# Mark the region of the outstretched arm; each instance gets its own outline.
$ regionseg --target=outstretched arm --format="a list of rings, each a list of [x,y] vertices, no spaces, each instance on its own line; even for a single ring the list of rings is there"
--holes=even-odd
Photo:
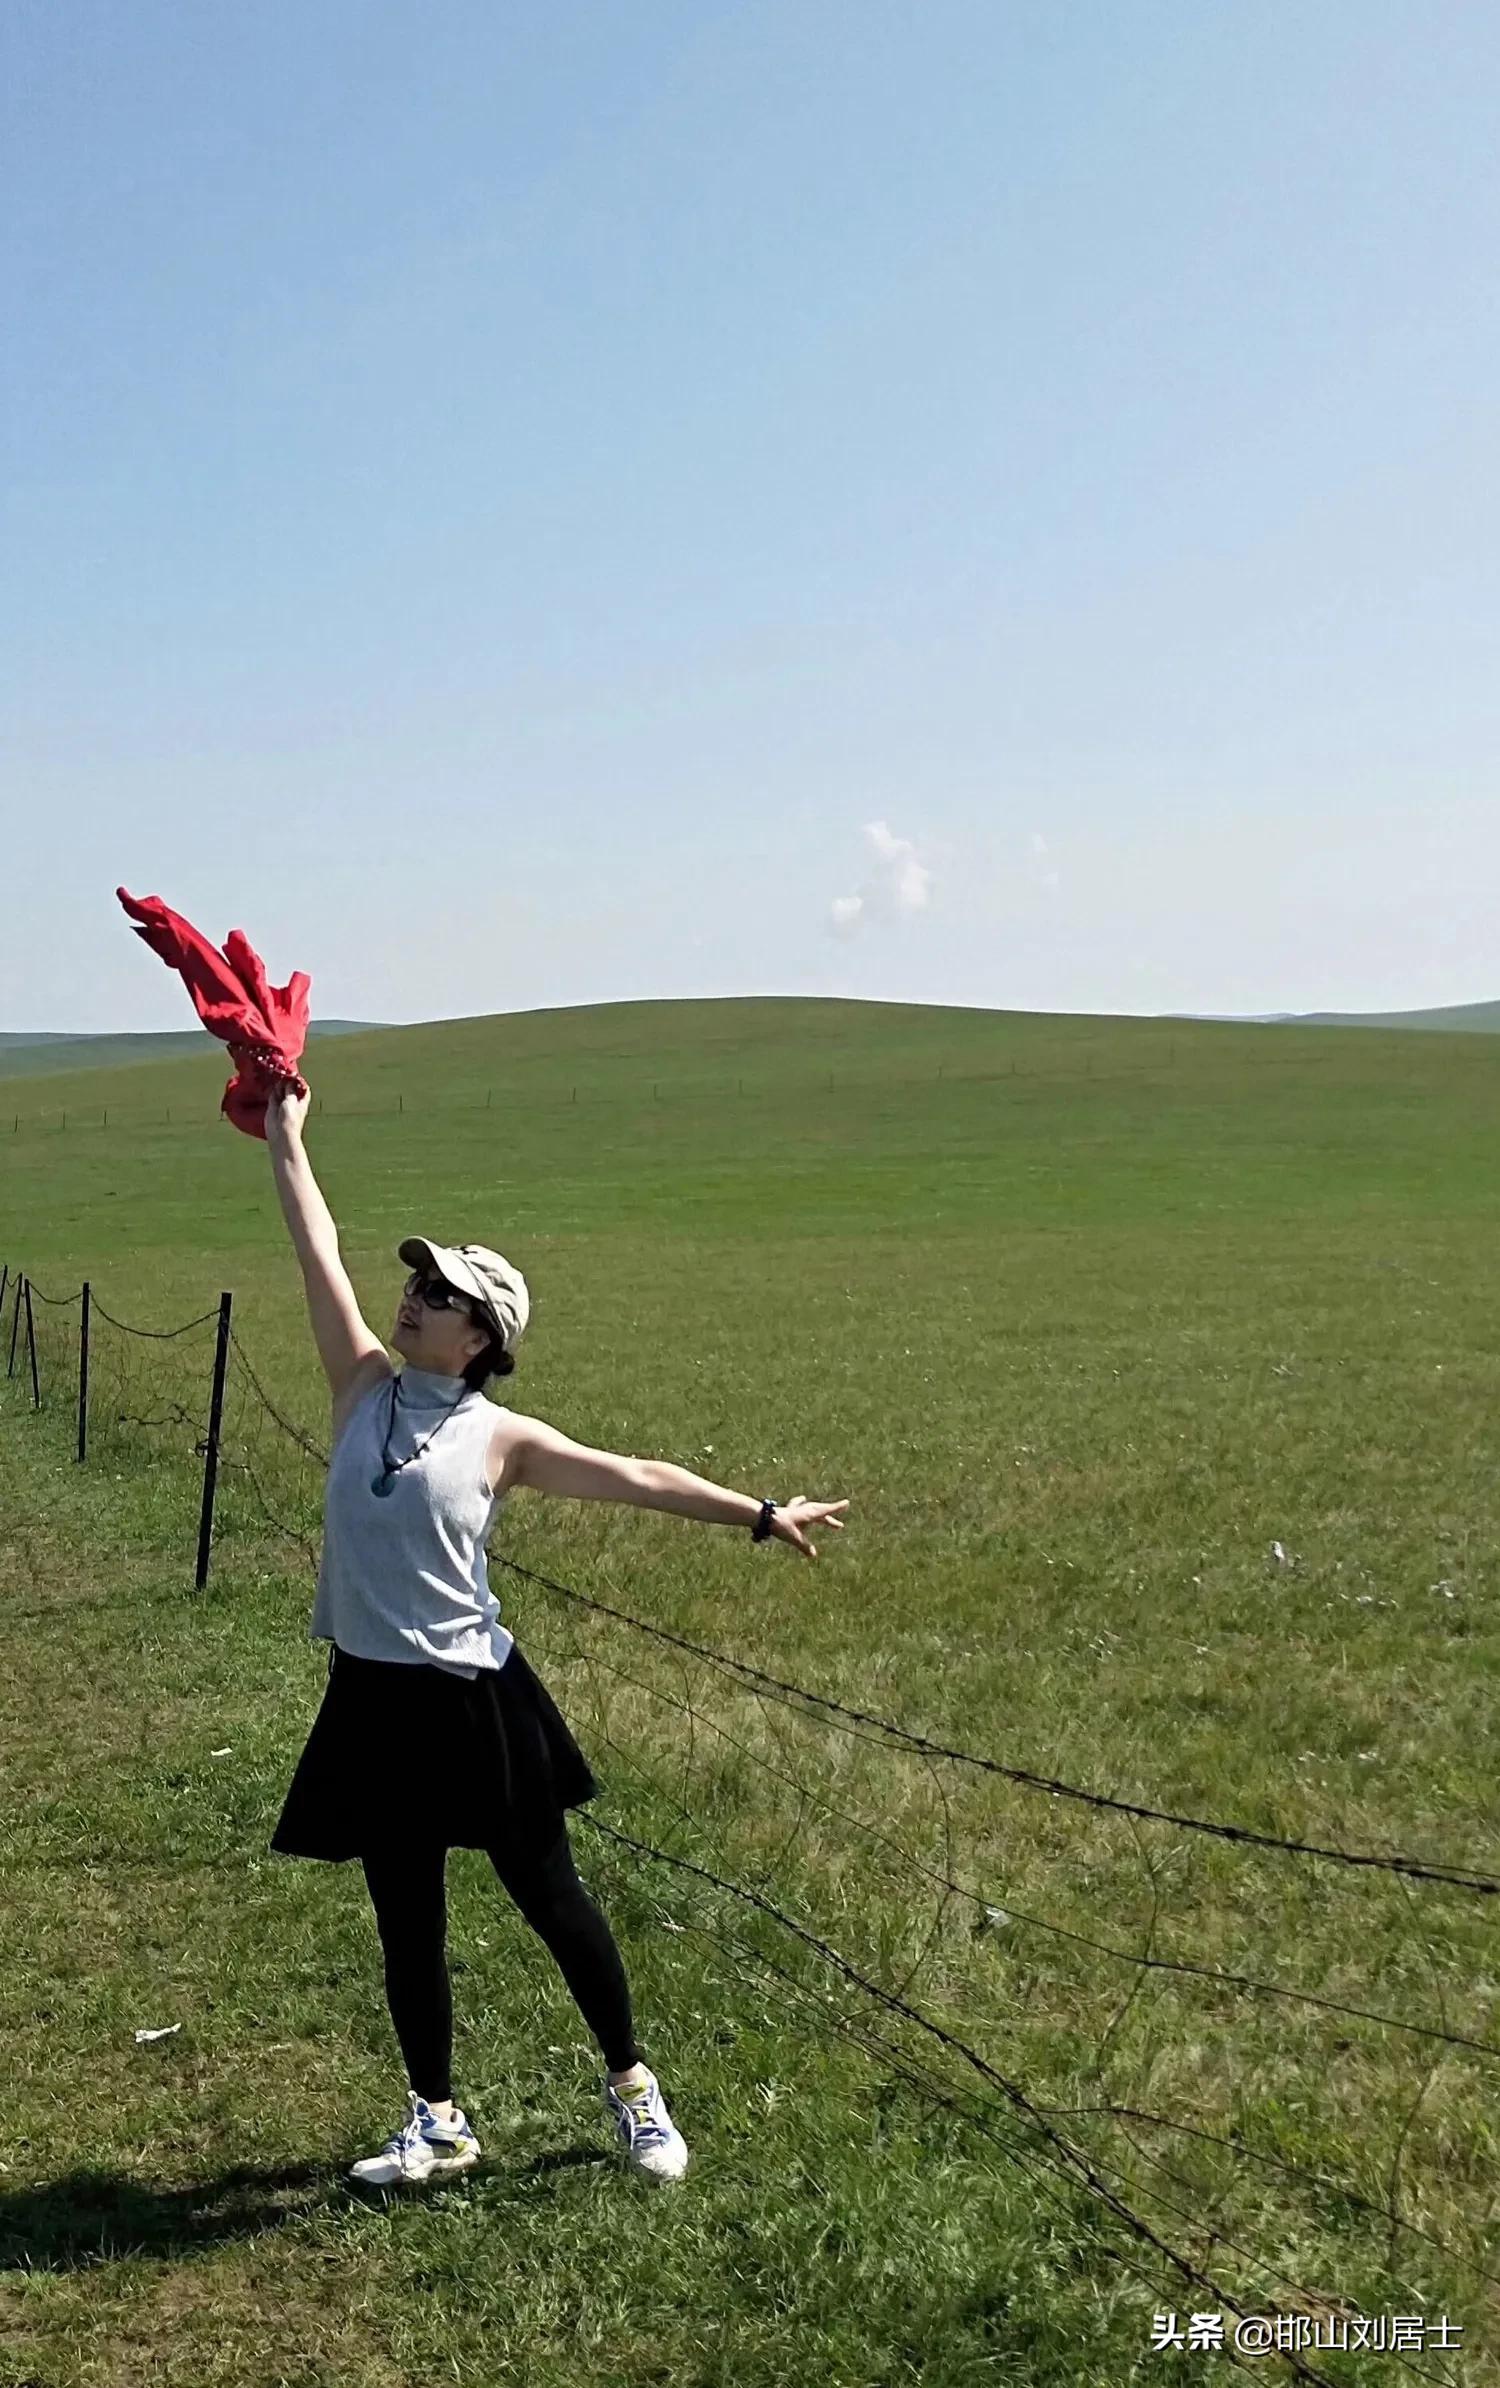
[[[515,1483],[547,1493],[579,1499],[606,1499],[672,1512],[706,1522],[753,1526],[760,1515],[760,1500],[705,1479],[671,1461],[622,1455],[580,1445],[545,1422],[529,1417],[516,1421],[520,1431],[515,1448]],[[824,1523],[841,1531],[848,1500],[833,1503],[811,1502],[800,1496],[779,1506],[771,1521],[772,1534],[815,1558],[817,1548],[806,1539],[806,1526]]]
[[[316,1180],[303,1145],[302,1129],[311,1097],[292,1095],[280,1086],[270,1096],[266,1120],[267,1138],[278,1196],[302,1270],[313,1333],[335,1404],[349,1387],[357,1371],[385,1348],[362,1317],[354,1291],[341,1259],[336,1225]]]

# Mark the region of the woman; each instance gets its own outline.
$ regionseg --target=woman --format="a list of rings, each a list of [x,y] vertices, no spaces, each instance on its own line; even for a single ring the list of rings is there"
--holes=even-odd
[[[753,1529],[817,1558],[804,1529],[824,1521],[841,1529],[848,1502],[759,1502],[671,1465],[580,1446],[546,1423],[492,1403],[481,1387],[512,1372],[531,1304],[522,1274],[489,1248],[405,1240],[399,1255],[410,1267],[390,1339],[406,1364],[399,1372],[362,1316],[301,1134],[311,1098],[280,1088],[270,1099],[266,1124],[275,1182],[304,1278],[311,1324],[332,1396],[331,1456],[312,1637],[331,1642],[328,1684],[271,1842],[277,1852],[333,1862],[360,1859],[382,1943],[388,2004],[409,2080],[408,2117],[378,2153],[353,2165],[351,2177],[375,2185],[430,2180],[473,2165],[480,2145],[453,2094],[444,1876],[450,1845],[485,1849],[503,1886],[552,1953],[604,2057],[603,2100],[629,2162],[651,2179],[680,2179],[689,2152],[636,2045],[625,1969],[607,1921],[576,1875],[565,1816],[600,1788],[561,1715],[504,1626],[487,1579],[484,1545],[504,1501],[517,1486],[576,1499],[611,1499]]]

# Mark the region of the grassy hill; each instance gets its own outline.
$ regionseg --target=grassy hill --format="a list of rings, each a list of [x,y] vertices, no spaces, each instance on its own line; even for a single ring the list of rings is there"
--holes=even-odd
[[[1500,1001],[1410,1011],[1374,1014],[1317,1013],[1305,1015],[1277,1015],[1283,1023],[1305,1026],[1327,1026],[1435,1031],[1446,1033],[1500,1033]]]
[[[288,2376],[391,2387],[427,2375],[597,2388],[669,2378],[702,2388],[1014,2378],[1036,2388],[1142,2381],[1155,2309],[1452,2314],[1479,2380],[1492,2334],[1493,2059],[1500,2035],[1491,1898],[1091,1805],[998,1771],[1327,1849],[1500,1870],[1494,1190],[1497,1156],[1483,1040],[763,998],[540,1011],[332,1038],[314,1059],[307,1144],[367,1320],[389,1333],[408,1232],[493,1243],[527,1272],[534,1313],[504,1397],[591,1445],[661,1457],[736,1492],[851,1500],[816,1560],[663,1511],[515,1495],[491,1543],[491,1574],[509,1622],[606,1785],[571,1837],[627,1961],[640,2039],[695,2154],[682,2189],[647,2202],[606,2168],[596,2051],[553,1966],[473,1852],[450,1869],[458,2075],[487,2163],[424,2203],[360,2206],[339,2169],[394,2127],[402,2090],[358,1874],[270,1859],[265,1847],[325,1673],[307,1640],[328,1406],[265,1148],[219,1120],[220,1051],[14,1080],[0,1114],[0,1257],[35,1273],[42,1408],[0,1341],[0,1550],[14,1623],[0,1701],[10,1789],[0,2006],[10,2065],[0,2315],[15,2376],[261,2388],[271,2345]],[[193,1593],[201,1439],[220,1289],[235,1297],[213,1575]],[[93,1289],[89,1464],[75,1463],[77,1291]],[[805,1688],[928,1740],[925,1751],[773,1687]],[[1194,2284],[1130,2229],[1099,2183],[1208,2280]],[[1373,2388],[1390,2359],[1352,2354],[1327,2368]]]
[[[202,1027],[174,1031],[80,1035],[46,1032],[0,1032],[0,1077],[54,1074],[62,1070],[99,1069],[153,1061],[198,1052],[216,1043]],[[312,1022],[308,1039],[365,1033],[383,1024],[331,1020]]]

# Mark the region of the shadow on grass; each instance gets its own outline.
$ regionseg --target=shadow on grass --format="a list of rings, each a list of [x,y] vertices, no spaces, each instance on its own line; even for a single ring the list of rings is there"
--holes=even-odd
[[[251,2238],[305,2221],[319,2213],[387,2202],[435,2199],[492,2183],[536,2182],[583,2165],[606,2166],[611,2158],[594,2146],[550,2150],[514,2166],[493,2157],[452,2180],[393,2190],[367,2189],[349,2180],[341,2166],[312,2164],[275,2169],[237,2168],[209,2182],[167,2188],[108,2172],[79,2170],[46,2184],[0,2193],[0,2270],[69,2271],[140,2256],[170,2259],[224,2242]]]

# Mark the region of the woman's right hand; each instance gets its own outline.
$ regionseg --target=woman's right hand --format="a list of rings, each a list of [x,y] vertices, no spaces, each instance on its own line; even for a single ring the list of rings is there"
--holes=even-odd
[[[273,1145],[300,1139],[303,1125],[311,1103],[310,1090],[298,1095],[287,1082],[276,1082],[267,1100],[266,1123],[267,1141]]]

